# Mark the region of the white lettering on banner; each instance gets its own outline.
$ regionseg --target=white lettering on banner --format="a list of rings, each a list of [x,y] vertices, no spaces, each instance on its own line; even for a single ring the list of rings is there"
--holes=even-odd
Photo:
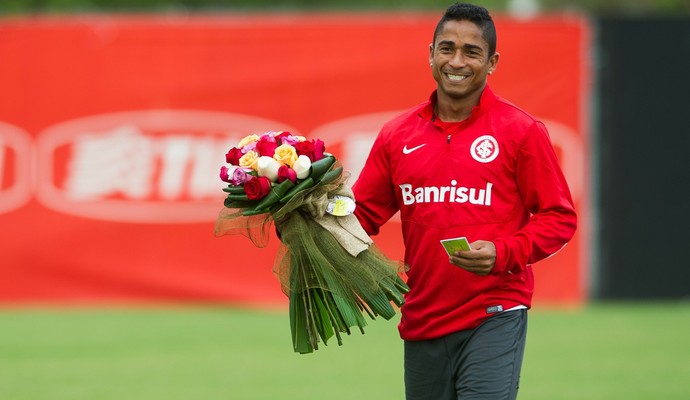
[[[491,206],[491,194],[493,183],[487,182],[485,189],[469,188],[463,186],[457,187],[457,180],[452,180],[449,186],[444,186],[438,187],[434,186],[414,187],[410,184],[403,184],[399,185],[404,205],[408,205],[424,203],[468,203],[478,205]]]
[[[106,197],[115,194],[122,194],[125,198],[138,199],[149,197],[151,190],[150,183],[154,170],[154,151],[152,138],[146,137],[134,126],[122,126],[104,134],[94,135],[85,135],[72,146],[72,157],[67,169],[67,177],[64,188],[68,196],[76,200],[81,200]]]
[[[8,212],[19,208],[27,202],[31,196],[31,175],[34,171],[31,158],[32,154],[30,137],[28,133],[18,127],[0,121],[0,213]]]
[[[166,200],[178,200],[186,198],[201,199],[218,194],[219,186],[216,170],[223,162],[218,160],[222,143],[209,138],[202,138],[192,135],[174,135],[157,138],[147,136],[134,126],[124,126],[102,134],[83,137],[73,147],[73,155],[68,167],[65,188],[67,195],[76,200],[84,200],[119,195],[131,199],[143,199],[156,196]]]
[[[270,120],[232,113],[182,110],[150,110],[98,115],[67,122],[51,127],[40,133],[37,139],[37,159],[41,173],[37,177],[36,197],[46,207],[70,214],[103,220],[145,223],[207,222],[214,219],[222,205],[224,184],[219,177],[220,166],[224,164],[226,151],[249,133],[262,132],[273,129],[287,130],[299,135],[297,130],[285,124]]]

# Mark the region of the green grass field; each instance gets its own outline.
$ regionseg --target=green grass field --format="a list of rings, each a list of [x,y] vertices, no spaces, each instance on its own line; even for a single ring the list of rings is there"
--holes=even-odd
[[[397,334],[396,321],[373,320],[364,334],[355,333],[346,337],[344,347],[334,342],[312,354],[302,355],[292,353],[287,313],[217,308],[186,308],[57,310],[0,310],[0,400],[117,399],[236,399],[240,400],[313,399],[403,399],[402,368],[402,344]],[[581,400],[690,399],[690,303],[593,304],[581,311],[532,310],[519,399],[576,399]]]

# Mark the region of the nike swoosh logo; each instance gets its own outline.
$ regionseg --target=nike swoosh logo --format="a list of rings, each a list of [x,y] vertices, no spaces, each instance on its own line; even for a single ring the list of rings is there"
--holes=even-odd
[[[408,149],[406,144],[403,149],[403,153],[407,155],[424,146],[426,145],[424,144],[422,144],[412,148],[410,148]]]

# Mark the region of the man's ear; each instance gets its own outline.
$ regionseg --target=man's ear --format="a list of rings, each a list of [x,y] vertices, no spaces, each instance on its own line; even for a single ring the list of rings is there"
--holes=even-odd
[[[500,54],[496,51],[489,59],[489,74],[493,73],[496,69],[500,58]]]

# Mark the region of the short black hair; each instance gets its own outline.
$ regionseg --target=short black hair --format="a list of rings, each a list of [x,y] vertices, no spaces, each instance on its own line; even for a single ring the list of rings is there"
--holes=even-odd
[[[442,17],[439,21],[434,32],[432,46],[435,46],[435,40],[442,30],[445,23],[449,21],[458,21],[467,20],[473,22],[482,30],[483,38],[489,45],[489,57],[495,54],[497,38],[494,22],[487,9],[483,7],[467,3],[458,2],[448,7]]]

